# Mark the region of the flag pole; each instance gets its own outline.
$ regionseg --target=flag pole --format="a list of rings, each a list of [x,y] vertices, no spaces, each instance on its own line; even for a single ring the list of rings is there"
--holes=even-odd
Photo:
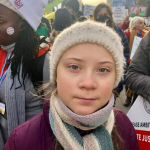
[[[138,5],[141,0],[139,0],[131,11],[130,10],[129,17],[130,15],[133,11],[137,5]]]

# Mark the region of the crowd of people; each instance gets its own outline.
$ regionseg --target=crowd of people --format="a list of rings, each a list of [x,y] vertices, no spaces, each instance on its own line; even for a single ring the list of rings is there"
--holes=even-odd
[[[79,4],[78,0],[68,0],[65,4],[65,8],[61,8],[56,11],[54,23],[50,25],[48,20],[43,18],[44,10],[48,2],[47,0],[36,0],[36,6],[34,0],[24,1],[1,0],[0,3],[0,150],[83,150],[139,150],[139,147],[135,130],[131,122],[123,112],[115,107],[115,102],[117,98],[123,90],[125,84],[127,98],[123,106],[128,106],[135,101],[138,94],[150,102],[150,91],[149,93],[150,82],[149,78],[150,74],[150,60],[149,45],[150,37],[149,28],[145,26],[143,17],[135,17],[129,20],[129,16],[126,16],[123,22],[119,25],[113,20],[113,13],[111,7],[106,3],[101,3],[95,7],[92,18],[85,17],[79,9]],[[130,58],[135,36],[143,38],[132,60]]]

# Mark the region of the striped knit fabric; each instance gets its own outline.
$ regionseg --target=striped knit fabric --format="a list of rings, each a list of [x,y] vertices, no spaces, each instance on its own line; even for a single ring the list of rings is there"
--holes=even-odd
[[[112,109],[114,100],[113,95],[107,105],[107,106],[92,114],[83,116],[78,115],[74,113],[64,105],[57,95],[52,95],[50,102],[50,107],[49,118],[51,127],[55,136],[65,150],[113,150],[113,146],[111,137],[111,133],[114,125],[114,113]],[[83,130],[89,130],[93,129],[93,132],[82,137],[79,133],[76,128]]]

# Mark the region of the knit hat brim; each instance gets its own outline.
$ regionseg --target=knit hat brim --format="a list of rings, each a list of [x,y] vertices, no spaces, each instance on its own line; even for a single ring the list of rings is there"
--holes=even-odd
[[[120,81],[123,76],[123,72],[124,72],[123,68],[125,63],[125,59],[123,53],[123,48],[120,37],[112,29],[101,23],[99,23],[92,21],[84,21],[86,22],[78,23],[77,23],[68,28],[63,31],[58,36],[55,40],[52,50],[52,54],[50,66],[50,71],[51,73],[50,78],[52,82],[55,82],[56,76],[56,69],[60,59],[64,52],[70,48],[71,47],[78,44],[85,43],[94,43],[103,46],[112,56],[115,62],[116,68],[116,77],[114,87],[116,87]]]

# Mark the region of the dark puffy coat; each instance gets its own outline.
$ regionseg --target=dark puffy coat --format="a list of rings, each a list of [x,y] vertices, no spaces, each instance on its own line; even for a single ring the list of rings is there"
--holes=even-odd
[[[127,86],[137,94],[148,100],[150,103],[150,32],[148,32],[144,37],[141,42],[130,64],[129,69],[127,74],[127,78],[126,82]]]
[[[121,37],[123,46],[124,46],[124,56],[126,59],[126,63],[128,61],[129,57],[129,46],[127,38],[124,32],[119,25],[116,25],[114,29],[115,29],[116,33]]]
[[[12,133],[10,137],[3,150],[54,150],[54,141],[55,137],[50,127],[49,120],[49,101],[46,101],[44,104],[43,108],[43,112],[39,113],[38,115],[24,123],[18,126]],[[118,132],[123,140],[124,141],[122,145],[125,149],[126,150],[139,150],[139,148],[135,131],[132,124],[131,123],[125,114],[121,111],[115,108],[114,107],[115,121],[115,122]],[[85,133],[79,133],[82,134],[87,134]],[[83,131],[81,132],[85,132],[87,131]],[[123,148],[120,150],[124,150]]]

